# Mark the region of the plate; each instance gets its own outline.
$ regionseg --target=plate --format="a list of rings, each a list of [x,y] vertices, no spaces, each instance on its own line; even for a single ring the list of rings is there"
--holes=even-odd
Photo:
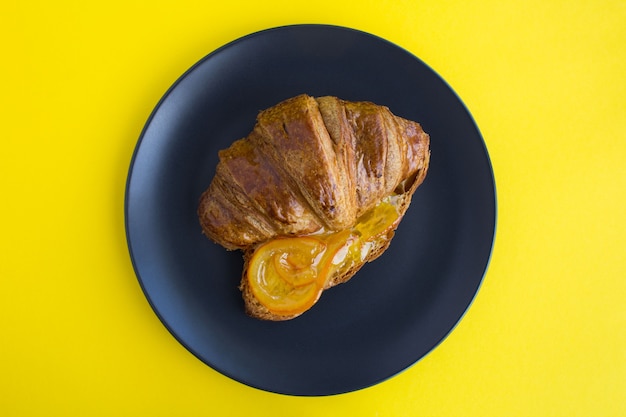
[[[496,200],[493,174],[485,144],[468,110],[445,81],[423,62],[405,50],[377,36],[348,28],[323,25],[296,25],[270,29],[245,36],[207,55],[179,78],[158,103],[141,134],[132,159],[126,187],[125,216],[128,247],[136,275],[153,310],[175,338],[200,360],[228,377],[263,390],[290,395],[317,396],[344,393],[368,387],[392,377],[418,361],[439,344],[458,323],[476,295],[489,262],[496,224]],[[196,214],[199,197],[214,176],[218,151],[251,132],[258,112],[300,92],[315,96],[332,95],[348,100],[366,100],[389,107],[397,115],[420,122],[431,137],[431,165],[426,180],[417,191],[389,249],[376,261],[366,265],[351,281],[327,291],[309,312],[288,322],[264,322],[246,316],[238,287],[243,263],[241,253],[226,251],[203,236]]]

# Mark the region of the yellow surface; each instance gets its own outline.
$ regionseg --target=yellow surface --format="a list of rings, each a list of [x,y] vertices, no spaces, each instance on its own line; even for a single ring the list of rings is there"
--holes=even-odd
[[[626,416],[626,1],[366,1],[362,0],[301,2],[120,1],[96,2],[63,0],[55,2],[4,2],[0,14],[1,53],[0,162],[0,416],[143,416]],[[231,380],[202,364],[173,339],[150,309],[135,279],[126,247],[123,219],[124,186],[131,155],[144,122],[165,90],[193,63],[224,43],[256,30],[292,23],[328,23],[348,26],[380,35],[418,55],[446,79],[468,106],[483,134],[492,158],[498,187],[499,219],[493,258],[480,293],[459,326],[433,353],[395,378],[359,392],[323,398],[286,397],[252,389]]]

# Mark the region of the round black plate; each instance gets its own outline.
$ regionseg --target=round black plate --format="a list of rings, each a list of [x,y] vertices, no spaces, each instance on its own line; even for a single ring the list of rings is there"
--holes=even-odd
[[[461,318],[477,292],[490,258],[495,228],[496,208],[494,180],[486,148],[474,121],[458,97],[442,79],[415,56],[382,39],[356,30],[324,25],[299,25],[270,29],[241,38],[208,55],[189,70],[166,93],[147,122],[133,156],[126,189],[126,231],[132,262],[146,297],[165,326],[190,352],[219,372],[248,385],[272,392],[296,395],[330,395],[364,388],[385,380],[416,362],[441,342]],[[431,137],[432,164],[425,182],[417,191],[389,249],[378,260],[365,266],[351,281],[325,292],[316,306],[297,319],[286,322],[263,322],[246,316],[238,287],[242,265],[241,253],[226,251],[203,236],[196,215],[198,199],[214,175],[218,151],[251,132],[258,112],[300,92],[315,96],[334,95],[347,100],[366,100],[387,106],[397,115],[420,122]]]

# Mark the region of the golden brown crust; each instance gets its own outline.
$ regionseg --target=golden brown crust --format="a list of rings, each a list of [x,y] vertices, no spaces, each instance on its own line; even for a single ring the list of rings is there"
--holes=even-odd
[[[203,231],[208,237],[228,249],[243,249],[245,265],[241,288],[248,314],[262,319],[279,320],[294,318],[272,314],[254,298],[245,279],[248,260],[256,245],[279,236],[309,234],[322,230],[337,231],[354,226],[357,218],[390,194],[401,194],[399,217],[393,228],[397,226],[409,205],[414,191],[424,180],[429,164],[429,137],[417,123],[393,115],[388,108],[367,102],[349,102],[331,96],[316,98],[300,94],[259,113],[254,130],[245,138],[237,141],[219,153],[220,160],[213,181],[201,197],[198,212]],[[392,229],[386,238],[378,240],[363,263],[330,280],[327,288],[349,280],[367,262],[376,258],[386,250],[393,235]]]

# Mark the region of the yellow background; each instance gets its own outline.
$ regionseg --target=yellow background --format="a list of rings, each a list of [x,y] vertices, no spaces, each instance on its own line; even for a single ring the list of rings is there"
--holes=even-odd
[[[1,57],[0,126],[0,416],[10,416],[458,416],[626,416],[626,1],[422,1],[318,0],[314,2],[284,1],[119,1],[97,2],[64,0],[55,2],[5,1],[0,8]],[[324,23],[348,26],[381,36],[413,52],[444,77],[468,106],[483,134],[491,156],[497,184],[499,212],[497,235],[491,265],[475,302],[454,332],[431,354],[401,374],[377,386],[349,394],[318,398],[287,397],[252,389],[219,374],[196,359],[174,340],[152,312],[135,278],[126,248],[123,208],[126,175],[137,138],[152,109],[169,86],[196,61],[223,44],[254,31],[294,23]]]

